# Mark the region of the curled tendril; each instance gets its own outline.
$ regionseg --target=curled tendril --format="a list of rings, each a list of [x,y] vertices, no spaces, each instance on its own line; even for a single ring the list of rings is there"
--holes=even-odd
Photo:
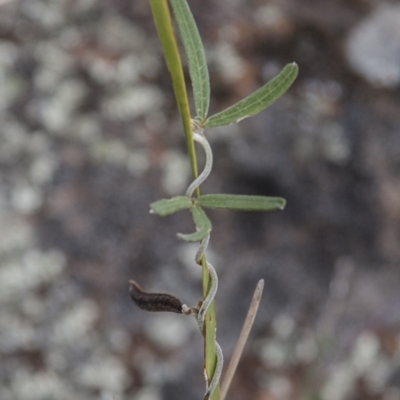
[[[207,140],[202,133],[202,129],[195,125],[194,125],[193,139],[203,147],[206,157],[205,167],[199,176],[191,183],[186,192],[186,197],[192,197],[194,192],[208,177],[212,169],[213,157],[211,148]],[[200,331],[204,335],[205,316],[209,307],[213,301],[217,292],[218,286],[218,276],[213,266],[206,260],[206,265],[211,281],[211,287],[200,308],[197,313],[197,320]],[[206,391],[204,396],[204,400],[208,400],[218,385],[221,376],[223,365],[223,354],[221,348],[215,339],[216,361],[216,367],[212,378],[210,382],[208,382]],[[206,253],[210,238],[210,234],[208,234],[201,242],[200,246],[196,254],[195,259],[196,263],[201,265],[202,260]]]
[[[211,148],[205,136],[201,133],[193,132],[193,139],[201,145],[205,151],[206,159],[205,167],[199,176],[191,183],[186,192],[186,197],[192,197],[193,193],[208,177],[212,169],[213,160],[213,156]]]
[[[204,324],[206,312],[214,299],[216,295],[218,287],[218,279],[217,274],[213,266],[206,259],[206,266],[208,270],[211,281],[211,287],[198,312],[197,316],[197,320],[200,331],[204,336]],[[214,391],[218,384],[221,376],[223,365],[223,355],[222,350],[217,341],[215,340],[216,357],[217,357],[215,370],[212,378],[207,388],[204,398],[204,400],[208,400],[211,395]],[[200,265],[203,257],[204,256],[210,239],[210,234],[208,234],[202,241],[195,257],[196,263]]]

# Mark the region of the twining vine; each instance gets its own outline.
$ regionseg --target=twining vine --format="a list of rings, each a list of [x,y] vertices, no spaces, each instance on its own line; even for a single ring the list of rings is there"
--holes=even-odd
[[[194,180],[189,186],[185,195],[157,201],[150,204],[151,212],[161,216],[166,216],[182,210],[187,210],[191,213],[196,230],[194,233],[177,235],[180,240],[200,243],[195,259],[196,263],[203,267],[203,287],[208,287],[203,299],[197,307],[188,307],[178,298],[172,295],[163,293],[147,293],[133,280],[129,281],[131,298],[141,308],[148,311],[168,311],[196,317],[199,328],[205,339],[205,362],[206,390],[204,399],[220,400],[219,383],[223,365],[223,357],[221,348],[216,340],[216,327],[215,312],[212,306],[218,287],[218,279],[215,269],[206,259],[206,252],[209,242],[212,225],[203,208],[209,208],[248,211],[272,211],[285,208],[286,201],[278,197],[226,194],[212,194],[200,195],[199,187],[211,173],[213,162],[212,150],[204,134],[204,129],[237,123],[243,119],[255,115],[270,105],[286,92],[297,77],[299,67],[294,63],[287,64],[276,77],[242,100],[211,117],[207,117],[210,99],[210,87],[209,76],[204,49],[195,21],[186,0],[169,0],[188,61],[189,73],[192,83],[196,117],[191,119],[183,70],[173,28],[167,0],[149,0],[153,16],[171,77],[179,112],[183,123]],[[206,161],[203,171],[197,177],[197,165],[194,141],[198,142],[205,151]]]
[[[180,299],[173,295],[162,293],[150,293],[143,291],[135,281],[130,280],[130,294],[133,301],[141,308],[148,311],[167,311],[179,313],[186,315],[193,315],[196,317],[200,332],[204,335],[205,317],[208,309],[215,298],[218,288],[218,277],[215,268],[206,260],[206,265],[210,278],[210,289],[205,299],[201,302],[200,308],[196,307],[189,307],[182,303]],[[193,139],[202,146],[205,152],[206,160],[204,168],[200,175],[190,184],[186,192],[186,199],[193,204],[194,200],[192,197],[195,191],[208,177],[212,171],[213,157],[212,150],[201,129],[194,122],[193,127],[199,131],[193,133]],[[216,359],[216,367],[212,378],[207,385],[204,400],[208,400],[218,385],[221,375],[223,367],[223,355],[221,347],[215,339]],[[209,229],[206,234],[201,240],[200,245],[195,257],[195,262],[201,266],[203,257],[205,257],[210,238]],[[173,200],[162,200],[151,205],[151,211],[159,213],[163,210],[162,206],[166,204],[170,205]],[[189,235],[178,234],[186,240],[193,241],[193,236],[197,237],[199,233],[203,235],[202,230],[198,230],[196,233]],[[165,211],[160,213],[164,215]]]

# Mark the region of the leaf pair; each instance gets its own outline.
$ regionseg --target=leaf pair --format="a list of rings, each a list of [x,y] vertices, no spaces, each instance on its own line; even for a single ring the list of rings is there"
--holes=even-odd
[[[208,69],[203,45],[194,19],[186,0],[170,0],[187,58],[192,85],[196,112],[196,119],[203,128],[227,125],[238,122],[243,119],[249,117],[258,113],[270,105],[286,92],[296,78],[298,73],[298,68],[295,63],[287,64],[276,77],[254,92],[247,97],[223,111],[214,115],[207,119],[210,99],[210,86]]]
[[[209,219],[200,206],[194,204],[191,198],[184,196],[178,196],[170,199],[163,199],[150,204],[150,212],[163,216],[169,215],[181,210],[189,209],[192,215],[193,220],[196,227],[196,232],[191,234],[177,234],[177,237],[185,241],[194,242],[199,242],[211,231],[212,225]]]
[[[211,194],[209,195],[202,195],[195,199],[184,196],[179,196],[169,199],[163,199],[150,204],[151,212],[163,216],[169,215],[181,210],[189,209],[192,215],[193,220],[197,230],[194,234],[178,234],[178,237],[185,241],[196,242],[200,241],[212,230],[212,224],[201,207],[219,209],[225,209],[243,211],[272,211],[285,208],[286,202],[283,198],[275,197],[254,196],[244,195],[218,194]]]

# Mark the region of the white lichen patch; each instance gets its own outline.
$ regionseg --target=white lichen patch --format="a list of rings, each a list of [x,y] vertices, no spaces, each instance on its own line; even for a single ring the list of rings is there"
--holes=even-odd
[[[71,122],[74,113],[86,94],[86,88],[81,81],[70,79],[60,80],[57,85],[57,89],[52,94],[48,94],[45,98],[37,102],[36,107],[36,114],[44,125],[48,131],[59,134],[69,132]]]
[[[255,15],[257,23],[263,26],[272,30],[276,27],[287,23],[286,18],[281,8],[273,4],[267,4],[259,7]]]
[[[2,55],[0,59],[0,71],[3,72],[3,70],[12,67],[17,59],[18,53],[18,48],[12,43],[8,41],[2,40],[0,40],[0,54]]]
[[[0,98],[0,111],[6,110],[9,105],[17,98],[20,93],[23,86],[21,81],[17,74],[14,74],[13,67],[17,58],[18,52],[17,47],[12,44],[11,42],[0,40],[0,86],[2,90]]]
[[[165,152],[163,156],[163,169],[162,181],[161,182],[164,190],[170,195],[175,195],[180,194],[185,191],[188,184],[188,180],[190,176],[190,167],[186,156],[181,153],[176,151],[171,150]]]
[[[325,400],[344,400],[350,398],[355,388],[356,376],[355,371],[348,363],[344,362],[336,365],[333,369],[330,375],[326,381],[321,391],[322,398]]]
[[[130,50],[132,52],[136,52],[141,50],[145,47],[147,42],[146,33],[136,25],[132,24],[132,21],[128,20],[117,14],[110,13],[109,15],[106,15],[99,25],[97,33],[99,41],[103,46],[112,50],[113,52],[118,51]]]
[[[271,339],[265,341],[261,347],[260,356],[263,362],[266,366],[271,367],[280,368],[286,366],[288,363],[288,349],[286,345],[281,341],[277,339]]]
[[[183,347],[188,340],[192,328],[186,323],[185,319],[177,315],[161,314],[147,319],[144,328],[149,337],[157,346],[166,350],[171,350]]]
[[[145,387],[136,394],[135,399],[136,400],[161,400],[162,398],[160,391],[155,387]]]
[[[74,304],[71,309],[67,310],[61,315],[59,320],[54,323],[51,339],[54,344],[65,345],[72,345],[77,341],[88,335],[97,319],[100,311],[96,303],[91,300],[84,299]]]
[[[109,342],[111,346],[112,349],[117,352],[123,352],[127,351],[131,343],[131,338],[129,333],[123,329],[115,328],[110,331],[108,337],[109,335]]]
[[[149,156],[146,150],[145,149],[141,150],[131,151],[127,160],[127,167],[129,172],[138,177],[142,176],[148,169],[150,166],[150,161]]]
[[[322,131],[321,142],[321,148],[324,158],[336,164],[341,165],[345,164],[350,158],[352,154],[350,141],[348,139],[341,124],[331,122],[333,123],[326,124]]]
[[[89,11],[97,4],[97,0],[78,0],[73,3],[73,11],[78,14],[82,12]]]
[[[309,332],[305,332],[296,344],[295,349],[295,355],[297,360],[302,363],[310,363],[316,360],[318,356],[318,346],[316,338],[314,334],[310,330]]]
[[[232,83],[236,81],[242,77],[245,71],[245,67],[243,59],[239,55],[235,49],[230,43],[222,42],[217,44],[215,48],[210,52],[211,59],[216,65],[222,78],[228,83]]]
[[[40,121],[48,131],[54,133],[58,134],[62,134],[68,126],[71,117],[64,105],[60,100],[56,98],[48,98],[36,103],[37,109],[33,112],[38,116]]]
[[[4,263],[0,271],[0,302],[9,301],[20,297],[22,293],[39,288],[44,284],[52,282],[56,278],[63,272],[65,265],[65,259],[63,254],[57,251],[42,252],[37,249],[27,250],[21,258],[16,258]]]
[[[71,134],[73,138],[78,140],[83,143],[88,144],[94,144],[101,139],[101,130],[100,123],[98,119],[94,113],[92,114],[88,114],[80,115],[75,121],[75,129]]]
[[[11,388],[16,400],[32,400],[55,399],[66,399],[71,397],[66,395],[68,389],[62,379],[50,371],[43,371],[34,373],[21,369],[15,374],[13,381],[11,383]]]
[[[353,350],[352,357],[352,364],[356,372],[361,375],[374,365],[379,353],[380,345],[379,340],[376,335],[371,332],[365,332],[358,337],[357,341]]]
[[[20,304],[20,308],[23,314],[27,317],[34,322],[42,322],[45,317],[46,313],[46,302],[34,293],[29,292],[21,300]]]
[[[37,185],[41,186],[49,182],[52,178],[55,170],[58,164],[55,159],[50,153],[41,157],[37,157],[33,160],[29,171],[29,175],[30,181]]]
[[[1,141],[0,152],[0,157],[3,162],[11,163],[17,157],[25,150],[27,142],[29,142],[29,136],[27,131],[25,127],[19,122],[15,120],[9,119],[4,119],[2,122],[2,129],[0,129],[0,137]]]
[[[129,154],[127,146],[122,141],[113,139],[115,140],[107,140],[99,141],[93,144],[90,148],[91,154],[94,160],[101,162],[123,165],[126,163]]]
[[[3,354],[9,354],[19,350],[29,350],[37,347],[37,343],[35,343],[36,334],[33,325],[28,321],[14,314],[4,312],[0,314],[0,349]]]
[[[152,352],[146,349],[136,351],[134,359],[134,363],[139,366],[142,378],[145,384],[150,386],[155,385],[157,386],[161,382],[176,380],[183,372],[184,368],[180,358],[170,359],[167,360],[163,357],[157,357]]]
[[[3,256],[9,256],[16,252],[21,251],[29,246],[33,243],[34,235],[32,227],[24,220],[10,213],[0,212],[0,261]],[[0,280],[0,288],[3,287]],[[0,276],[1,274],[1,268],[0,270]]]
[[[391,376],[398,365],[398,360],[390,360],[382,355],[376,358],[374,364],[365,372],[364,377],[367,385],[371,392],[376,393],[382,393],[387,387],[388,382]]]
[[[273,328],[275,332],[280,338],[285,339],[289,338],[292,334],[295,328],[295,321],[290,316],[285,314],[282,314],[278,316],[273,320]]]
[[[39,208],[42,204],[43,200],[41,191],[36,187],[32,186],[28,184],[24,184],[21,182],[20,184],[16,185],[13,189],[11,196],[11,203],[14,209],[18,212],[22,214],[29,214],[33,212]]]
[[[67,77],[74,65],[74,60],[67,52],[58,45],[56,41],[49,40],[45,41],[40,41],[35,48],[33,55],[41,67],[37,69],[37,75],[34,76],[34,82],[36,89],[46,91],[50,93],[54,92],[57,88],[56,84],[66,77]],[[41,77],[43,73],[45,77]]]
[[[400,82],[400,64],[398,55],[400,52],[400,6],[396,4],[378,7],[373,14],[365,19],[357,26],[353,30],[348,37],[346,49],[346,55],[352,67],[369,82],[374,85],[390,88],[396,87]]]
[[[195,257],[198,250],[198,244],[190,243],[185,243],[179,245],[177,253],[177,257],[178,261],[185,269],[188,274],[193,278],[200,282],[202,274],[201,269],[198,264],[195,263]],[[207,258],[209,258],[208,255],[207,253]]]
[[[61,26],[66,23],[65,19],[67,15],[66,11],[67,7],[67,2],[64,0],[60,0],[56,2],[52,2],[49,4],[46,2],[35,0],[31,0],[27,2],[22,2],[22,12],[30,18],[38,22],[39,24],[48,29],[53,29]]]
[[[115,76],[115,80],[121,84],[135,84],[139,80],[140,76],[143,71],[142,68],[141,61],[138,56],[133,55],[129,55],[122,58],[116,64],[115,69],[116,71]]]
[[[112,393],[121,393],[130,383],[130,378],[127,370],[119,359],[109,354],[105,354],[101,355],[98,355],[87,363],[79,367],[76,371],[76,381],[81,385],[88,388],[95,389]]]
[[[280,399],[286,399],[290,398],[290,396],[292,389],[292,385],[290,381],[287,377],[281,376],[271,376],[268,380],[268,386],[269,390],[273,396],[273,398]]]
[[[107,117],[114,120],[122,120],[133,119],[146,114],[151,111],[158,110],[161,106],[163,102],[163,95],[160,90],[153,86],[135,86],[135,87],[122,90],[106,99],[102,105],[102,110]]]

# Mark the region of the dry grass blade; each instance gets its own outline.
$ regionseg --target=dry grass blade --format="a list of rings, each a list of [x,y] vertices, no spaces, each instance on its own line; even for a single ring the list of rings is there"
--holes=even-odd
[[[233,377],[240,359],[245,345],[254,322],[257,313],[261,298],[264,286],[264,281],[265,280],[261,279],[256,286],[255,290],[244,324],[234,351],[222,384],[221,389],[221,393],[220,400],[224,400],[231,383]]]

